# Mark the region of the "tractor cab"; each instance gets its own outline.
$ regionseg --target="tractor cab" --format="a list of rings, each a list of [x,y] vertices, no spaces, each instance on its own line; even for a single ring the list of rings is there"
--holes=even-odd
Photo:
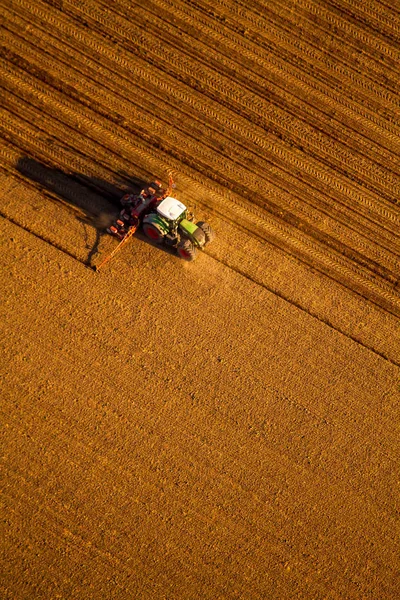
[[[168,195],[157,207],[157,213],[167,220],[170,226],[171,230],[175,229],[177,225],[182,219],[186,218],[187,210],[186,206],[182,203],[176,199]]]
[[[184,204],[171,196],[166,196],[157,206],[154,212],[151,212],[144,217],[142,223],[142,227],[144,234],[154,242],[176,248],[178,255],[187,260],[194,260],[198,249],[204,248],[213,235],[211,228],[205,223],[201,222],[196,225],[193,221],[193,215],[189,212]]]

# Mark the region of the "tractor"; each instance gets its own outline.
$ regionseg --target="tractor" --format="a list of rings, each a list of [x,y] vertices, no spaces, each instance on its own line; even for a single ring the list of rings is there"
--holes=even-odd
[[[201,221],[196,224],[193,221],[193,215],[189,213],[185,205],[171,196],[167,196],[157,205],[156,210],[145,215],[142,222],[142,228],[145,235],[150,239],[157,244],[164,244],[168,246],[176,248],[177,254],[184,260],[191,261],[195,259],[199,248],[202,249],[214,239],[214,233],[210,226],[205,222]]]
[[[170,195],[173,185],[171,178],[168,188],[164,189],[159,181],[155,181],[149,184],[138,194],[125,194],[121,200],[122,209],[117,220],[107,229],[108,233],[116,237],[121,242],[114,252],[101,263],[97,270],[111,258],[119,248],[124,243],[141,227],[145,235],[153,242],[175,248],[179,256],[186,261],[191,261],[195,259],[199,249],[203,249],[206,245],[214,239],[214,232],[208,223],[201,221],[195,224],[193,214],[189,212],[184,204]]]

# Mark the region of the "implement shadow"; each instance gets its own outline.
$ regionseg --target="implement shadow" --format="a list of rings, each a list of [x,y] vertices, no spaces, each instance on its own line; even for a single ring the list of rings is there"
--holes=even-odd
[[[125,193],[130,192],[136,193],[144,186],[144,182],[139,179],[130,177],[125,174],[120,174],[119,181],[117,185],[101,179],[74,172],[66,173],[59,169],[48,166],[30,157],[21,157],[16,166],[17,171],[34,186],[42,191],[51,201],[61,203],[74,212],[77,219],[84,225],[89,225],[95,229],[96,233],[95,242],[90,245],[86,236],[86,245],[89,254],[83,263],[88,266],[92,266],[92,258],[97,253],[101,238],[105,234],[105,230],[115,217],[120,207],[120,199]]]

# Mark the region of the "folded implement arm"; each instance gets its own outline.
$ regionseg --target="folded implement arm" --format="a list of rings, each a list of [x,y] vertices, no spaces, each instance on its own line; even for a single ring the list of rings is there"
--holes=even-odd
[[[102,262],[94,268],[97,272],[113,258],[133,235],[141,224],[144,213],[141,215],[141,208],[132,213],[134,221],[130,226],[128,231],[118,245],[111,254],[104,258]],[[147,197],[147,201],[159,201],[171,194],[174,184],[172,174],[169,173],[168,187],[162,194],[162,195],[158,197],[157,190],[150,187],[151,184],[142,190],[141,195],[138,196],[138,199],[143,198],[142,193]],[[161,187],[160,181],[155,181],[156,184]],[[149,195],[149,190],[151,190],[151,198]]]
[[[126,243],[134,234],[139,226],[139,222],[138,221],[137,225],[131,226],[131,227],[128,232],[123,239],[113,251],[110,255],[106,256],[103,260],[99,265],[94,268],[97,272],[115,256],[121,249]]]

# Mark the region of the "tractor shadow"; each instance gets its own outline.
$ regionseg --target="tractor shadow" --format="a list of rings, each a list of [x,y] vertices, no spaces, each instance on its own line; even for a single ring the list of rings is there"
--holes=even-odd
[[[75,172],[66,173],[60,169],[46,165],[30,157],[23,157],[18,160],[16,168],[19,173],[52,201],[66,205],[68,209],[74,212],[76,219],[83,224],[83,234],[88,251],[87,258],[83,261],[86,266],[94,268],[93,259],[98,253],[101,240],[104,235],[109,237],[106,229],[113,221],[121,210],[120,199],[126,193],[138,193],[147,182],[124,173],[119,173],[116,178],[117,184],[94,177],[90,177],[81,173]],[[155,245],[140,232],[136,232],[134,236],[151,245]],[[89,242],[88,226],[95,230],[95,241]],[[160,250],[171,254],[171,250],[162,246],[158,246]]]

